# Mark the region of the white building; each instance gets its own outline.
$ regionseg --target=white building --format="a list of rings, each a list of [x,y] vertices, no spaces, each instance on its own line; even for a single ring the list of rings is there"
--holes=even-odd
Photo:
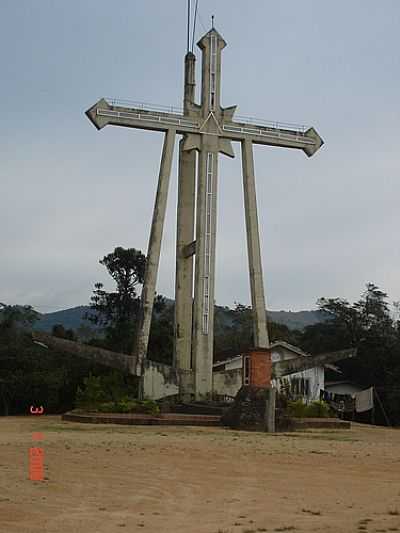
[[[320,399],[320,390],[324,388],[324,367],[316,367],[304,371],[293,374],[277,380],[272,380],[272,386],[280,390],[287,386],[290,390],[291,394],[294,398],[301,398],[307,402]],[[242,385],[243,381],[242,373],[243,361],[243,355],[239,354],[226,360],[218,362],[213,365],[213,389],[214,393],[224,395],[235,396]],[[270,344],[272,363],[302,357],[310,357],[310,354],[305,353],[301,349],[290,344],[284,341],[277,341]]]

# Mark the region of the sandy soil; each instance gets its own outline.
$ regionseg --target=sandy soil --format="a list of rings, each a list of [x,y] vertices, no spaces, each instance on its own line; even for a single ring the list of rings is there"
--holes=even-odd
[[[83,533],[144,532],[244,533],[267,531],[359,532],[400,531],[400,431],[356,425],[352,430],[330,431],[311,431],[284,435],[238,432],[217,428],[132,427],[61,422],[59,417],[31,417],[0,418],[0,533]],[[46,480],[34,482],[28,479],[28,452],[34,431],[42,431],[45,439],[41,444],[45,450]]]

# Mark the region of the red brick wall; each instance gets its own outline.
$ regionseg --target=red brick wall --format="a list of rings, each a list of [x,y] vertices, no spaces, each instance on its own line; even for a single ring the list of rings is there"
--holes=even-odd
[[[271,353],[265,350],[261,351],[255,350],[243,355],[250,357],[250,385],[258,387],[270,387],[271,383],[272,366]]]

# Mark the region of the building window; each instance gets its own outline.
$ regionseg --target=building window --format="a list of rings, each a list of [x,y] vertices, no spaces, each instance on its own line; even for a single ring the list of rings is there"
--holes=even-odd
[[[290,381],[290,390],[291,394],[295,397],[308,397],[310,392],[310,380],[305,378],[292,378]]]
[[[243,381],[244,385],[249,385],[250,383],[250,357],[248,356],[244,356],[244,372]]]

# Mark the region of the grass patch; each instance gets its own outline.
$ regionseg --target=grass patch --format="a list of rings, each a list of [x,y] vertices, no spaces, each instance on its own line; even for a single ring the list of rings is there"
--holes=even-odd
[[[297,418],[328,418],[333,416],[333,412],[327,403],[320,401],[314,401],[309,404],[305,404],[301,399],[296,401],[288,401],[287,412],[289,416]]]

